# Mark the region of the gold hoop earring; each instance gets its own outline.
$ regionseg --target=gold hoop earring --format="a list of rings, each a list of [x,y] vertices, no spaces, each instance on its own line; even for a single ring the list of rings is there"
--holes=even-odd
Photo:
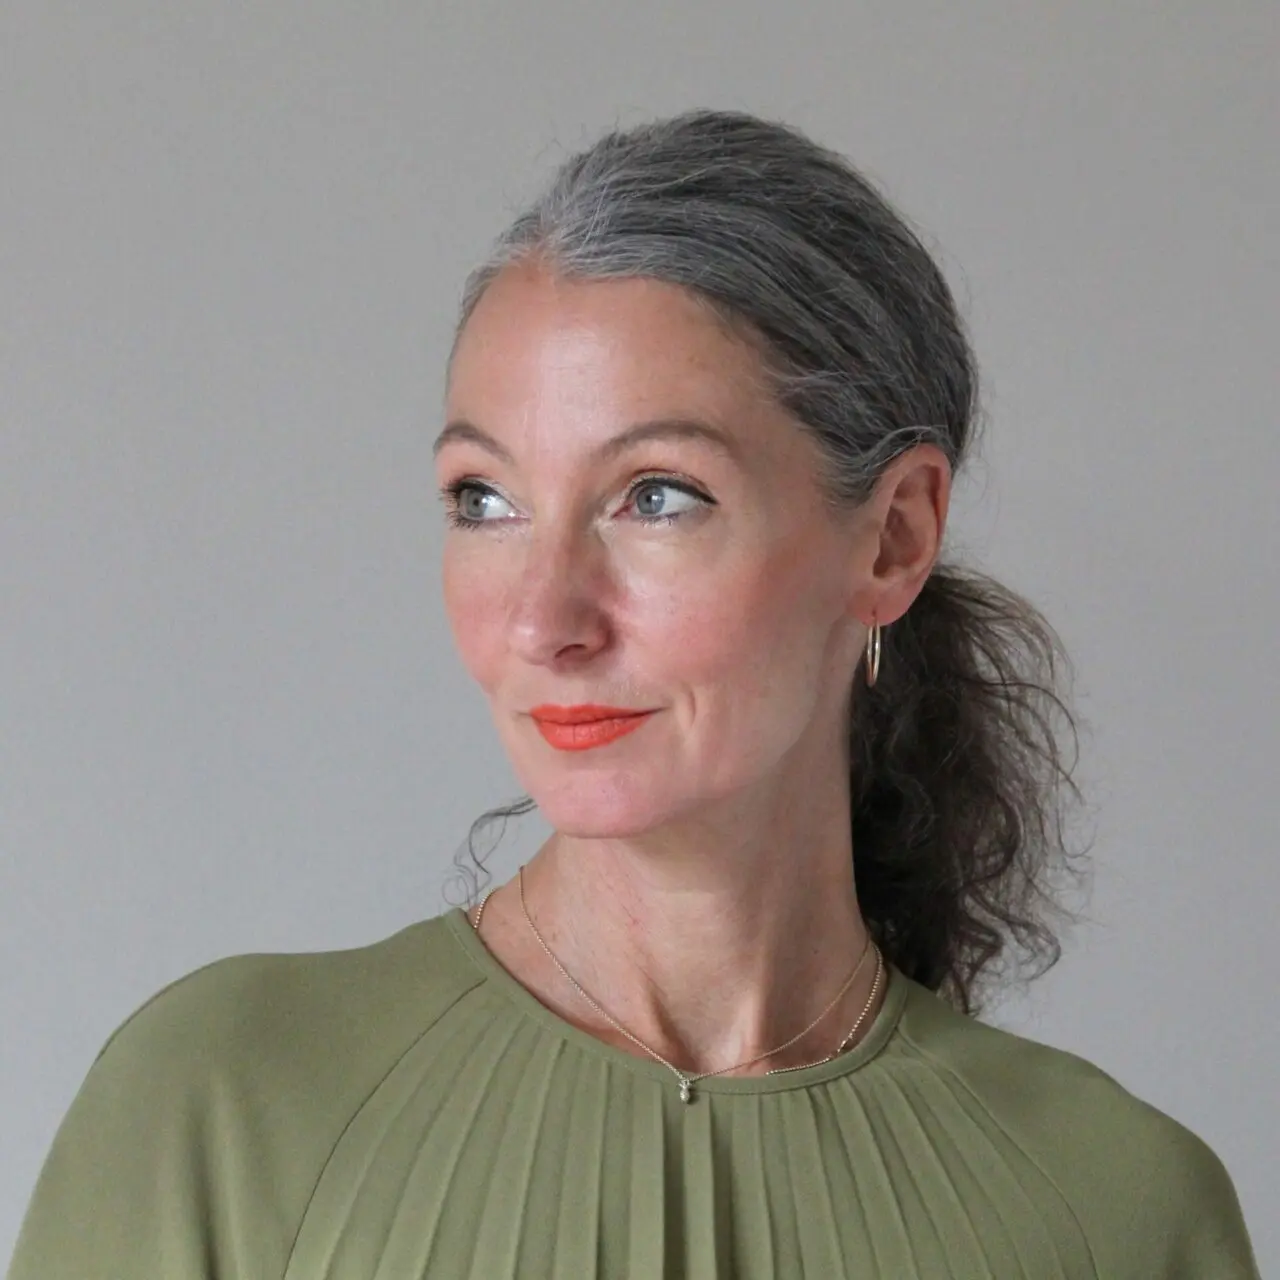
[[[873,687],[878,677],[880,665],[882,643],[881,638],[881,626],[873,621],[868,633],[866,648],[866,684],[868,688]]]

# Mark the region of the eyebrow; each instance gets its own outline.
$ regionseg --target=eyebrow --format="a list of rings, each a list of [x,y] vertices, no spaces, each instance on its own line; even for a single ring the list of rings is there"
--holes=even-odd
[[[593,451],[593,460],[606,462],[642,443],[654,440],[699,440],[735,461],[740,459],[736,442],[729,434],[710,424],[696,419],[678,418],[662,418],[634,424],[605,441]],[[470,442],[484,449],[509,465],[515,465],[515,460],[507,448],[483,429],[463,418],[448,423],[433,443],[433,457],[451,442]]]

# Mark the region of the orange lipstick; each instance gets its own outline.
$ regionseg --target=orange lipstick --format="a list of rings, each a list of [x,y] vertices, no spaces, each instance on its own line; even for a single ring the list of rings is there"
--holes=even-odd
[[[544,704],[531,709],[530,713],[544,739],[557,750],[582,751],[607,744],[639,728],[654,712],[588,704],[566,707]]]

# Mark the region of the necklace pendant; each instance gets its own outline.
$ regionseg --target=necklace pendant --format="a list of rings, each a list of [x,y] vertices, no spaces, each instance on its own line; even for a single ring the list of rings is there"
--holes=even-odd
[[[680,1098],[682,1102],[689,1103],[692,1101],[691,1092],[691,1085],[690,1081],[686,1079],[682,1079],[680,1083]]]

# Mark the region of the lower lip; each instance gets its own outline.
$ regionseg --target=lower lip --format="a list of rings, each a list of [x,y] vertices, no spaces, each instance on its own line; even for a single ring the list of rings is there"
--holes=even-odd
[[[544,720],[535,720],[539,732],[552,747],[564,751],[582,751],[605,745],[632,732],[641,726],[653,713],[649,712],[638,715],[589,721],[575,724],[559,724]]]

